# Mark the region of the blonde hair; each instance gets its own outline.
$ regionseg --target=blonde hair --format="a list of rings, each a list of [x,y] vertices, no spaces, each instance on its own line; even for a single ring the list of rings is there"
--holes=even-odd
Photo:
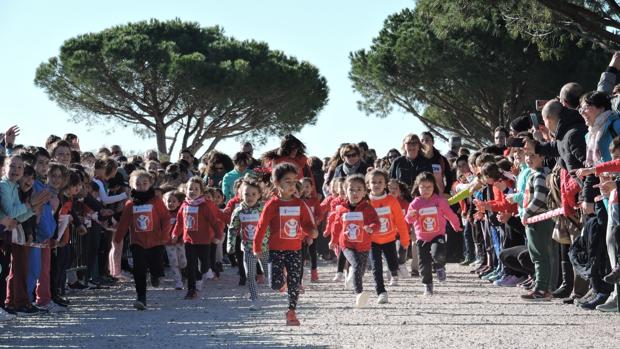
[[[153,178],[150,173],[144,170],[136,170],[131,173],[129,180],[129,184],[132,189],[136,189],[137,183],[139,179],[144,178],[148,178],[149,181],[151,185],[152,186],[154,182]]]

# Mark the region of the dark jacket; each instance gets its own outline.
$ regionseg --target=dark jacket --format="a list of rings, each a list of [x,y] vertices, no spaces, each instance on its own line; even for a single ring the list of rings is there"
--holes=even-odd
[[[432,164],[430,160],[426,159],[421,153],[414,159],[410,159],[405,156],[402,156],[396,159],[392,164],[389,171],[390,178],[397,179],[403,182],[412,188],[416,177],[423,172],[433,172]]]
[[[555,138],[557,140],[547,143],[537,144],[536,149],[536,153],[549,157],[559,157],[562,167],[569,171],[576,169],[583,168],[586,157],[586,144],[585,135],[589,130],[580,114],[576,110],[563,108],[561,112]]]
[[[362,160],[360,160],[360,164],[354,174],[360,174],[365,175],[369,166],[367,163]],[[344,168],[345,163],[341,163],[343,164],[338,165],[335,170],[334,173],[333,178],[343,177],[347,176],[344,171],[343,166]]]

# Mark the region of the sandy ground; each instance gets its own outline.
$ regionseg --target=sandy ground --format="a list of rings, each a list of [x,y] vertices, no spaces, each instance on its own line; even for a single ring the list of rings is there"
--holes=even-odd
[[[164,280],[160,289],[148,291],[149,309],[140,313],[130,306],[135,296],[132,282],[107,290],[83,291],[68,296],[73,303],[70,311],[62,314],[20,318],[7,323],[0,323],[0,347],[97,348],[199,348],[219,346],[244,347],[289,347],[464,348],[617,348],[620,328],[619,314],[605,314],[595,311],[586,311],[557,302],[529,303],[520,301],[521,290],[495,287],[470,274],[468,266],[448,265],[448,281],[435,284],[436,292],[433,297],[424,297],[419,279],[401,278],[399,286],[389,288],[389,304],[377,305],[370,273],[366,273],[365,286],[371,294],[368,306],[363,309],[352,308],[354,296],[339,283],[331,282],[335,266],[328,264],[321,264],[321,283],[311,284],[306,280],[306,294],[301,296],[298,311],[301,327],[293,328],[285,326],[286,297],[263,286],[261,292],[263,310],[250,313],[247,287],[239,287],[235,270],[228,269],[220,281],[209,281],[199,300],[183,301],[184,291],[174,291],[171,280]]]

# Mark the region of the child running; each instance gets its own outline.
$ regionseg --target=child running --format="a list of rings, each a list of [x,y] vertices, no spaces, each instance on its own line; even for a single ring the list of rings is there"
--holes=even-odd
[[[398,273],[399,269],[396,242],[397,235],[399,236],[402,246],[408,246],[410,242],[409,227],[406,222],[400,204],[396,198],[386,193],[386,187],[390,177],[386,171],[378,169],[374,169],[366,175],[366,181],[367,185],[370,190],[370,203],[376,211],[381,223],[379,231],[371,235],[372,241],[370,256],[372,261],[373,276],[376,284],[376,290],[378,297],[377,302],[380,304],[388,303],[388,298],[384,283],[383,274],[383,261],[382,256],[385,256],[391,276],[390,282],[390,286],[396,286],[398,282]]]
[[[176,290],[183,290],[183,283],[181,270],[187,267],[187,261],[183,241],[178,241],[175,243],[169,242],[165,247],[171,271],[172,271]],[[170,191],[163,195],[163,200],[170,215],[170,221],[171,227],[175,227],[178,212],[181,204],[185,199],[185,194],[178,191]]]
[[[446,218],[457,233],[461,230],[459,218],[451,209],[446,198],[442,196],[436,184],[434,175],[429,172],[423,172],[417,176],[414,186],[414,193],[416,197],[410,205],[406,217],[407,222],[414,226],[417,240],[417,248],[420,261],[420,271],[422,278],[422,282],[425,286],[424,295],[429,296],[433,295],[432,265],[436,267],[438,281],[446,281],[446,275],[445,269],[446,257],[445,234]]]
[[[282,163],[273,168],[272,175],[272,180],[277,190],[277,194],[267,202],[259,220],[253,246],[253,250],[256,256],[260,258],[263,248],[263,240],[268,228],[270,228],[269,243],[269,259],[271,263],[271,287],[275,290],[280,290],[287,285],[289,309],[286,315],[286,325],[291,326],[301,325],[295,314],[301,280],[302,259],[301,254],[301,243],[305,236],[301,233],[302,229],[309,237],[314,238],[318,235],[312,214],[302,200],[294,198],[295,186],[297,179],[297,167],[289,163]],[[286,281],[283,279],[286,274]]]
[[[186,198],[178,212],[176,221],[171,237],[173,244],[182,234],[185,245],[186,259],[187,259],[188,289],[185,299],[194,299],[198,297],[197,291],[202,289],[202,282],[206,277],[206,273],[211,267],[211,261],[210,256],[211,248],[210,244],[216,244],[223,239],[223,235],[224,223],[218,219],[218,210],[214,202],[205,198],[204,183],[200,177],[196,176],[189,179],[186,185]],[[200,260],[201,268],[200,274],[198,271],[198,260]]]
[[[250,293],[251,304],[249,310],[253,311],[260,310],[260,306],[258,303],[258,288],[256,278],[257,266],[256,268],[257,259],[252,252],[253,244],[259,219],[264,207],[262,200],[262,196],[260,186],[257,181],[250,178],[243,178],[240,189],[242,200],[241,204],[233,211],[230,225],[228,231],[228,238],[227,249],[229,254],[234,254],[236,247],[236,241],[240,236],[241,240],[241,249],[243,252],[243,261],[247,275],[247,283]],[[260,263],[263,270],[267,270],[268,263],[264,253],[260,259]],[[268,252],[267,241],[270,235],[267,231],[262,243],[262,249]]]
[[[154,288],[159,286],[158,276],[162,274],[163,261],[160,259],[163,255],[164,244],[169,240],[170,224],[169,214],[162,200],[156,197],[151,176],[147,171],[137,170],[131,173],[129,183],[132,189],[131,198],[125,205],[117,228],[114,234],[114,241],[120,244],[129,230],[130,236],[130,248],[133,259],[133,273],[137,295],[137,299],[132,306],[138,310],[146,310],[147,306],[146,292],[147,288],[147,268],[151,273],[151,284]]]
[[[365,180],[363,176],[359,174],[347,176],[345,184],[347,200],[345,204],[336,207],[334,231],[332,237],[331,248],[338,241],[350,266],[349,272],[344,285],[348,287],[353,283],[356,295],[355,306],[359,308],[364,307],[368,300],[368,294],[363,291],[363,277],[365,273],[368,260],[368,255],[371,248],[371,239],[370,234],[379,230],[380,222],[378,215],[368,201]]]

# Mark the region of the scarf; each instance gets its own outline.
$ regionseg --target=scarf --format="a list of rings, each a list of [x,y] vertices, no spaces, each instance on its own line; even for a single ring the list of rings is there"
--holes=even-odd
[[[594,124],[589,129],[587,144],[586,166],[590,167],[594,166],[601,161],[601,156],[599,146],[599,142],[606,130],[604,128],[610,116],[613,112],[612,110],[608,110],[598,115],[595,120]]]
[[[199,206],[205,202],[206,202],[206,200],[203,195],[198,198],[193,200],[186,196],[185,203],[191,206]]]
[[[148,190],[143,192],[141,191],[132,190],[131,192],[131,196],[133,201],[135,205],[143,205],[145,204],[153,198],[155,197],[155,192],[153,187],[150,187]]]
[[[356,174],[361,164],[361,161],[359,161],[354,165],[348,165],[345,161],[343,164],[343,171],[346,176],[353,174]]]

